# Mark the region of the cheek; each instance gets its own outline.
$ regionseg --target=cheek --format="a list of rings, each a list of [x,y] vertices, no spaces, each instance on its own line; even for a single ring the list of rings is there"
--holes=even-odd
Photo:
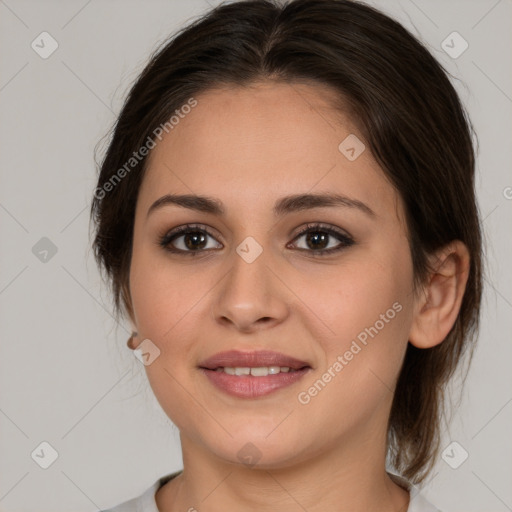
[[[307,406],[309,418],[324,416],[325,432],[348,431],[362,425],[371,424],[371,419],[376,413],[384,422],[393,394],[393,389],[400,370],[407,345],[408,335],[412,319],[412,306],[408,296],[406,283],[379,272],[371,272],[368,268],[358,276],[351,272],[331,280],[332,301],[324,301],[325,307],[321,308],[322,318],[334,332],[320,340],[324,357],[316,375],[301,387],[302,394],[298,397],[299,403]],[[325,410],[336,410],[336,414],[326,415]]]
[[[162,340],[165,336],[182,317],[186,315],[204,292],[197,282],[197,278],[193,272],[182,271],[177,265],[170,262],[163,250],[156,249],[147,242],[134,247],[130,271],[130,289],[136,322],[140,334],[149,338],[153,337],[157,340]]]
[[[374,244],[374,248],[352,252],[342,263],[323,275],[320,287],[315,287],[313,276],[304,281],[304,289],[309,288],[309,297],[319,315],[332,331],[324,341],[324,349],[331,362],[339,355],[350,349],[352,342],[358,340],[362,350],[354,359],[367,362],[380,367],[383,363],[382,357],[388,354],[398,354],[399,361],[406,344],[409,330],[412,322],[413,300],[412,290],[413,278],[412,263],[408,245],[403,238],[400,243],[390,244],[389,240]]]
[[[371,255],[360,252],[349,258],[327,272],[323,270],[322,277],[311,275],[302,281],[302,294],[313,306],[320,316],[334,332],[333,337],[343,340],[354,338],[361,331],[379,321],[381,315],[386,315],[384,320],[403,318],[407,315],[402,312],[397,316],[396,309],[408,309],[411,303],[412,273],[410,258],[397,253],[391,254],[387,257],[381,253],[378,260]],[[402,306],[393,308],[393,304],[398,303]],[[387,326],[396,322],[385,322]]]
[[[141,338],[148,338],[159,348],[160,354],[151,364],[145,367],[147,378],[157,400],[172,421],[181,429],[191,430],[194,416],[201,414],[201,409],[194,410],[196,401],[190,399],[189,386],[182,385],[190,380],[190,367],[193,363],[190,353],[190,342],[195,337],[191,329],[194,325],[200,325],[201,310],[197,306],[206,290],[205,286],[200,286],[201,279],[196,272],[180,272],[176,265],[172,265],[165,257],[159,257],[142,246],[133,252],[130,273],[130,289],[137,328]],[[202,316],[204,322],[204,310]]]

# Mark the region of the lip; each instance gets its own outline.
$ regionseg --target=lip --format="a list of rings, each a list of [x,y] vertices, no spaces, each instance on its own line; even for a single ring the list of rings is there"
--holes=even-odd
[[[310,372],[314,371],[309,367],[286,373],[281,373],[258,377],[250,375],[239,376],[226,374],[223,370],[219,371],[200,368],[200,370],[216,388],[231,396],[238,398],[251,399],[256,399],[268,395],[297,382]]]
[[[303,378],[303,377],[313,369],[309,363],[281,353],[265,350],[248,352],[233,350],[217,353],[199,364],[200,371],[204,374],[215,387],[227,394],[238,398],[253,399],[265,396],[289,386]],[[251,375],[230,375],[216,369],[222,367],[267,367],[269,366],[289,367],[295,371],[277,373],[259,377]]]
[[[231,350],[218,353],[201,362],[198,367],[209,370],[215,370],[220,367],[265,367],[272,366],[289,367],[296,370],[306,367],[312,367],[309,363],[281,353],[266,350],[249,352],[245,351]]]

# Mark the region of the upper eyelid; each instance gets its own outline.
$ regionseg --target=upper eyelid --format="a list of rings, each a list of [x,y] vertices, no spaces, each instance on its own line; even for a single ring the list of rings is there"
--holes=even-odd
[[[325,230],[331,235],[336,235],[354,240],[354,237],[343,229],[328,224],[324,222],[316,221],[318,222],[309,222],[302,228],[298,232],[293,235],[292,241],[295,241],[299,237],[311,230],[317,229],[318,231]],[[216,239],[218,237],[209,231],[215,229],[203,224],[197,224],[186,224],[167,231],[163,236],[163,238],[169,237],[171,238],[175,237],[178,238],[190,231],[196,230],[205,232],[208,235]]]
[[[314,230],[315,229],[319,230],[319,231],[323,229],[327,231],[331,232],[351,238],[354,238],[347,231],[341,228],[322,222],[308,222],[305,227],[300,229],[298,233],[295,234],[295,237],[299,236],[310,230]]]

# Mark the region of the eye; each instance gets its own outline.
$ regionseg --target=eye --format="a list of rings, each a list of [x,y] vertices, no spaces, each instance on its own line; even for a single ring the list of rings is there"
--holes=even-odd
[[[214,235],[207,230],[204,226],[194,225],[184,225],[170,231],[161,236],[158,241],[159,245],[169,252],[189,256],[194,256],[207,250],[218,249],[222,248],[222,244],[208,244],[208,238],[215,239]],[[320,224],[319,223],[309,224],[292,240],[295,242],[305,236],[306,247],[299,247],[299,250],[308,252],[315,256],[337,252],[354,244],[354,240],[349,235],[338,229]],[[332,246],[331,242],[335,242],[336,238],[339,241]]]
[[[203,227],[199,227],[194,225],[183,225],[163,235],[159,240],[159,245],[170,252],[190,255],[194,256],[204,250],[214,249],[223,247],[221,245],[217,246],[208,244],[208,237],[214,238],[213,234]]]
[[[337,229],[330,226],[325,226],[321,224],[308,224],[306,228],[295,237],[294,242],[304,237],[306,247],[299,249],[310,252],[315,256],[326,254],[330,254],[341,250],[354,244],[354,240],[347,234]],[[333,238],[337,239],[338,243],[333,246],[330,242],[335,242]]]

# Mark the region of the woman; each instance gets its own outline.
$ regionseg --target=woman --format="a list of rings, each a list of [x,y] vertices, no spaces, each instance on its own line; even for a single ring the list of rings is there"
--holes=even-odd
[[[295,0],[283,5],[262,0],[219,5],[165,44],[152,58],[129,93],[101,167],[91,213],[96,224],[95,255],[111,281],[117,312],[128,316],[135,330],[128,343],[144,364],[150,384],[164,411],[179,429],[184,470],[161,478],[139,497],[116,506],[112,511],[308,510],[426,512],[438,510],[411,487],[426,477],[437,457],[443,388],[476,337],[481,293],[481,232],[474,190],[474,159],[470,122],[445,72],[427,50],[397,22],[365,4],[344,0]]]

